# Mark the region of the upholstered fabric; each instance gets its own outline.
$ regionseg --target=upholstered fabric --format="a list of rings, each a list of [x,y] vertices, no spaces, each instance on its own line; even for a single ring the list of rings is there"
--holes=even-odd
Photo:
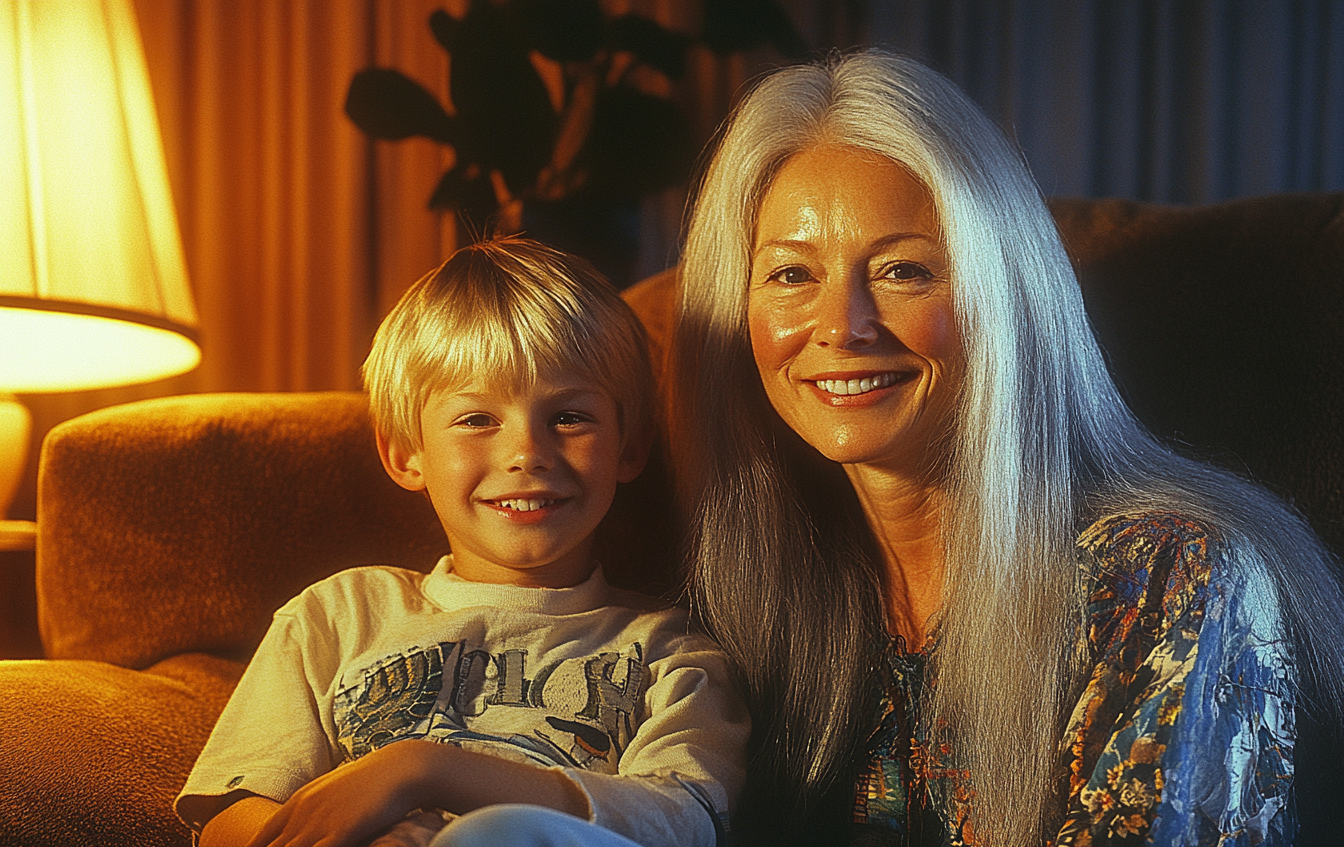
[[[173,815],[170,804],[244,668],[243,663],[199,654],[184,654],[139,671],[95,660],[0,661],[0,845],[104,845],[108,847],[178,847],[191,844],[189,830]],[[141,616],[153,620],[153,610],[145,607]]]
[[[382,470],[367,421],[367,405],[358,393],[300,395],[203,395],[166,398],[101,410],[57,427],[44,443],[40,487],[38,568],[39,620],[48,657],[92,659],[140,669],[174,654],[200,651],[244,660],[262,637],[272,611],[309,584],[351,565],[384,562],[427,571],[448,548],[427,498],[398,488]]]
[[[1186,444],[1193,453],[1254,477],[1296,503],[1335,551],[1344,551],[1344,193],[1267,196],[1202,207],[1157,206],[1121,201],[1055,200],[1051,204],[1066,246],[1078,267],[1087,309],[1113,370],[1135,413],[1159,434]]]
[[[39,492],[38,603],[47,660],[0,663],[0,845],[187,845],[190,837],[168,808],[273,611],[306,585],[353,564],[387,563],[428,570],[447,545],[427,499],[394,486],[379,465],[361,394],[330,393],[178,397],[108,408],[60,426],[44,444]],[[1265,197],[1207,207],[1162,207],[1114,201],[1060,200],[1051,204],[1067,246],[1078,264],[1087,307],[1118,378],[1139,415],[1163,435],[1179,437],[1201,454],[1243,469],[1293,498],[1337,551],[1344,544],[1344,194]],[[675,553],[666,476],[655,454],[651,468],[622,492],[599,532],[597,553],[615,586],[673,591]],[[672,314],[675,273],[666,273],[626,292],[649,329],[660,373]],[[1304,845],[1333,843],[1312,838],[1313,804],[1333,796],[1329,783],[1302,781]],[[1309,772],[1331,748],[1303,742],[1299,772]]]

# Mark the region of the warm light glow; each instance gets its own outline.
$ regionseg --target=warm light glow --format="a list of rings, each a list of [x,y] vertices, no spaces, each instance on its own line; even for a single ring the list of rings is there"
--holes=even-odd
[[[201,352],[196,344],[177,332],[127,321],[86,315],[0,307],[0,361],[6,374],[4,381],[8,390],[19,393],[49,390],[55,384],[67,390],[88,389],[155,380],[190,370],[199,363]]]
[[[8,0],[0,3],[0,390],[31,392],[107,386],[159,378],[193,368],[201,357],[193,338],[198,319],[189,288],[145,61],[130,0]]]

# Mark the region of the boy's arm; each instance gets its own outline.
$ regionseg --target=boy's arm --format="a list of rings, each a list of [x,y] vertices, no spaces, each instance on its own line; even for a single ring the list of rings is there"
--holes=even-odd
[[[313,651],[312,646],[330,639],[322,615],[310,615],[302,608],[310,599],[302,595],[276,613],[275,618],[224,709],[175,804],[179,818],[198,831],[239,797],[257,796],[283,800],[303,784],[332,769],[339,760],[332,738],[335,732],[323,724],[322,714],[328,711],[322,692],[331,688],[337,657],[333,650]]]
[[[309,847],[320,842],[326,847],[352,847],[365,844],[419,808],[436,808],[459,814],[496,803],[527,802],[586,818],[590,815],[585,794],[561,770],[536,767],[421,739],[392,743],[320,777],[301,788],[282,807],[258,797],[240,801],[215,818],[219,820],[246,802],[247,806],[220,823],[233,840],[219,840],[217,847],[248,844],[252,847]],[[257,833],[250,841],[236,840],[247,831]],[[207,842],[203,831],[201,847],[216,847],[216,842]]]
[[[240,847],[249,843],[261,830],[272,816],[281,808],[280,804],[268,798],[255,795],[249,795],[227,806],[209,821],[201,831],[198,847]]]
[[[648,664],[650,686],[643,695],[644,717],[634,738],[620,756],[618,776],[576,768],[568,771],[589,800],[592,822],[649,847],[684,847],[724,843],[729,814],[735,805],[745,778],[750,719],[725,655],[703,636],[687,635],[684,623],[662,627],[674,635],[669,639],[649,638],[649,656],[662,656]]]
[[[200,835],[198,847],[240,847],[247,844],[258,835],[269,819],[281,808],[281,804],[264,797],[249,795],[228,806],[207,824]],[[403,819],[372,841],[368,847],[426,847],[446,823],[438,812],[422,810]]]

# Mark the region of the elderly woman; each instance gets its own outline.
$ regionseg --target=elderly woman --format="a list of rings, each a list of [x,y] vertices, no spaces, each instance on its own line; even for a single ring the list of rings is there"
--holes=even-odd
[[[695,510],[692,589],[698,610],[739,666],[755,709],[755,774],[743,807],[746,835],[811,843],[1036,845],[1291,843],[1295,828],[1290,789],[1298,678],[1311,677],[1329,703],[1341,692],[1341,602],[1326,552],[1300,517],[1270,494],[1224,471],[1180,457],[1145,431],[1122,402],[1090,330],[1075,277],[1045,205],[1018,152],[955,86],[910,59],[869,52],[777,72],[749,94],[728,125],[699,192],[686,247],[678,328],[673,440],[684,504]]]

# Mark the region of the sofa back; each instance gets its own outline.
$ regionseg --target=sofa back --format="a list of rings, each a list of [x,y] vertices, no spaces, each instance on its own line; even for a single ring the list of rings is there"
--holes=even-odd
[[[1188,452],[1255,478],[1297,505],[1336,553],[1344,553],[1344,193],[1271,195],[1206,206],[1167,206],[1120,201],[1055,200],[1050,205],[1079,274],[1086,307],[1112,371],[1135,413],[1157,434],[1184,446]]]
[[[427,570],[448,546],[427,499],[394,486],[379,465],[362,394],[339,393],[206,395],[166,398],[105,409],[59,426],[44,443],[39,493],[38,590],[43,640],[49,657],[97,659],[139,669],[177,653],[201,652],[242,659],[253,651],[276,608],[307,585],[345,567],[382,562]],[[1179,439],[1201,454],[1244,471],[1292,498],[1336,551],[1344,542],[1344,194],[1274,196],[1204,207],[1166,207],[1115,201],[1058,200],[1051,205],[1078,268],[1087,308],[1118,380],[1139,416],[1162,435]],[[599,533],[597,553],[615,584],[656,592],[674,590],[676,553],[666,475],[656,457],[650,469],[623,490]],[[649,327],[656,358],[663,362],[676,285],[674,271],[629,289],[627,298]]]
[[[275,609],[310,584],[348,567],[384,563],[427,571],[449,547],[427,496],[399,488],[384,472],[377,454],[365,394],[354,392],[303,393],[190,395],[142,401],[100,410],[55,427],[43,444],[39,490],[37,575],[40,625],[47,658],[98,660],[139,669],[180,653],[206,653],[245,661],[260,641]],[[666,489],[657,461],[637,482],[624,486],[600,530],[595,550],[612,583],[660,594],[672,589],[671,514],[656,503]]]
[[[245,659],[263,635],[272,611],[308,584],[350,566],[385,560],[426,569],[448,545],[427,500],[394,485],[381,468],[368,423],[364,396],[356,393],[198,395],[155,399],[96,411],[53,428],[43,446],[39,487],[37,570],[40,624],[47,657],[101,660],[140,669],[176,653],[203,652]]]

